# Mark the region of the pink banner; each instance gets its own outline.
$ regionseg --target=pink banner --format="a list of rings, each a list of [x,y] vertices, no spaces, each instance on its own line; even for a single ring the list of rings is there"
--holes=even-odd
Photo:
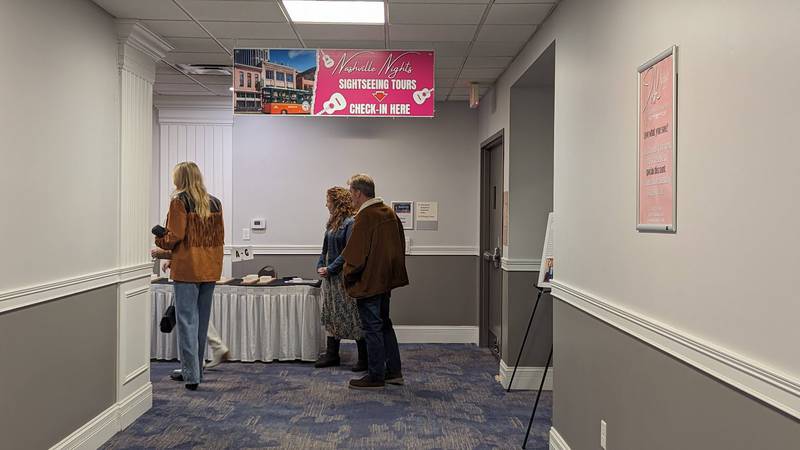
[[[434,117],[434,53],[429,51],[363,50],[321,50],[317,50],[317,77],[315,86],[313,110],[313,115],[392,117]]]
[[[638,207],[638,224],[640,228],[659,229],[666,231],[674,231],[674,138],[675,134],[674,113],[674,68],[673,61],[673,53],[639,73],[639,116]]]

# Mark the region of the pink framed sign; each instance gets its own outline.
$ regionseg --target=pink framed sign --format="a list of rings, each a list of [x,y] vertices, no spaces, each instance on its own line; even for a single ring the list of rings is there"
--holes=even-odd
[[[676,232],[676,180],[677,68],[676,63],[677,47],[673,46],[638,68],[638,85],[637,204],[637,230],[655,232]]]

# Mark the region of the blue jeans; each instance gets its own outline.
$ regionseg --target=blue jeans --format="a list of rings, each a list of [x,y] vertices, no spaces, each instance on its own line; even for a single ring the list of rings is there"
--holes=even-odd
[[[401,363],[398,343],[389,314],[390,306],[390,292],[371,297],[356,299],[367,349],[368,363],[368,374],[371,379],[377,381],[384,381],[387,372],[394,376],[401,375]]]
[[[213,301],[213,293],[216,283],[196,283],[174,282],[176,316],[179,339],[179,351],[183,378],[186,384],[199,384],[202,380],[202,371],[210,314]]]

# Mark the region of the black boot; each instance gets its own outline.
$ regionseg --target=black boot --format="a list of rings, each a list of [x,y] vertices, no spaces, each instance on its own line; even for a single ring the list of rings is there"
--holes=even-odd
[[[363,372],[368,370],[368,366],[367,347],[364,338],[356,340],[358,351],[358,359],[357,363],[350,369],[354,372]]]
[[[340,344],[340,340],[330,336],[327,337],[326,352],[321,358],[316,361],[315,366],[317,368],[331,367],[340,365],[339,348]]]

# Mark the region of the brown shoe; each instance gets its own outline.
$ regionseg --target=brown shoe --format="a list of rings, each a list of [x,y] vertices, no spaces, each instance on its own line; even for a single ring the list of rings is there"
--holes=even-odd
[[[403,373],[393,374],[387,373],[385,379],[385,383],[387,384],[398,385],[404,385],[404,380],[402,374]]]
[[[380,390],[385,388],[385,384],[384,381],[376,381],[371,379],[369,375],[367,375],[359,379],[354,379],[350,380],[349,384],[349,388],[359,390]]]

